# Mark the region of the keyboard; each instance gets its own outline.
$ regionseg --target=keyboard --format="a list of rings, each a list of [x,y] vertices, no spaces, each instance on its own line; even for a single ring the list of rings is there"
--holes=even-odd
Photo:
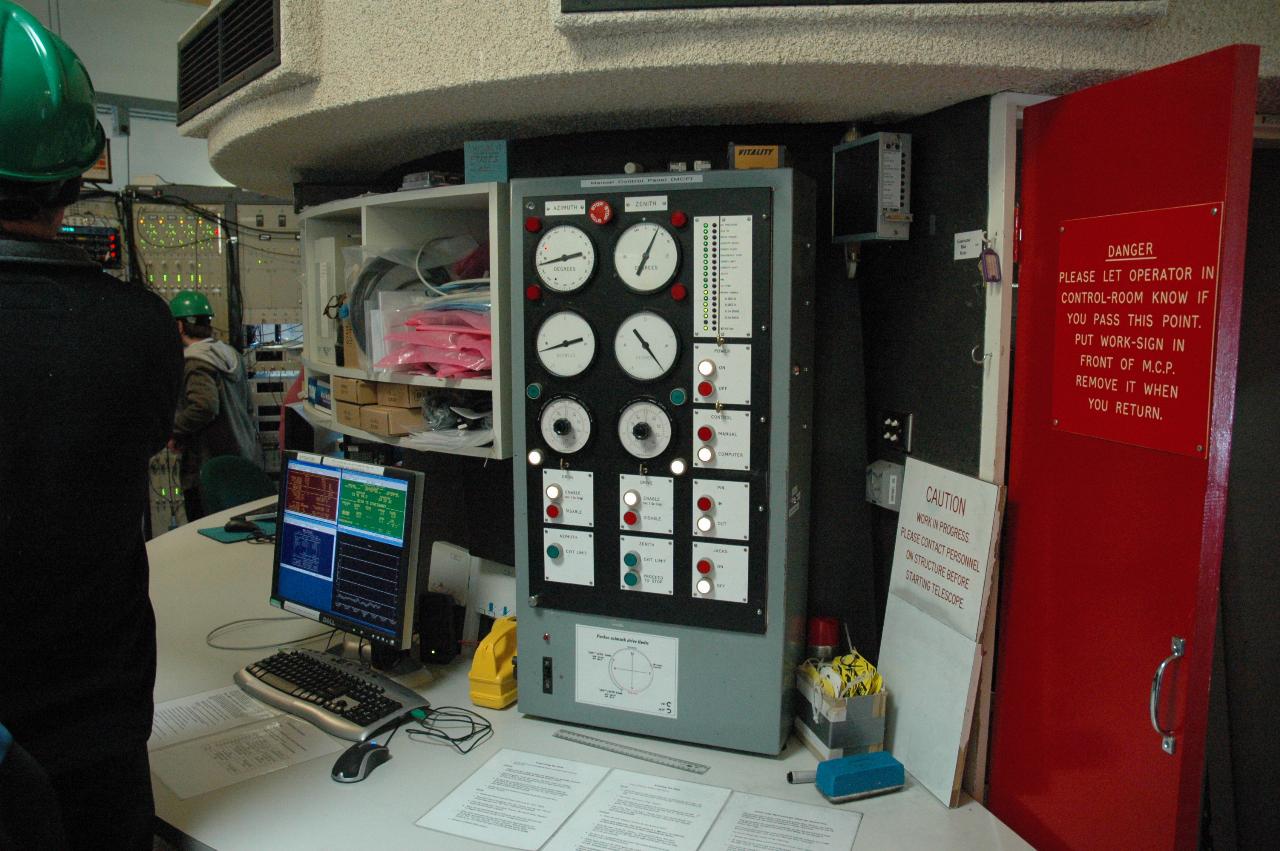
[[[236,672],[233,679],[244,691],[270,705],[309,721],[330,734],[352,741],[362,741],[414,708],[429,706],[429,702],[416,692],[358,662],[311,649],[275,653]]]

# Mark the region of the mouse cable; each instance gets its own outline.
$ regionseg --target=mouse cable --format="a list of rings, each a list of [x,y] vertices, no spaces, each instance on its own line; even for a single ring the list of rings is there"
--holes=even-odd
[[[214,649],[236,651],[274,649],[288,645],[300,643],[323,637],[328,635],[331,639],[336,630],[323,631],[311,635],[285,641],[252,646],[238,645],[227,645],[215,643],[214,639],[223,632],[237,625],[259,623],[273,621],[302,620],[299,616],[287,615],[289,616],[249,618],[234,620],[216,627],[207,633],[205,640],[207,646]]]
[[[493,735],[493,729],[490,721],[477,713],[460,707],[444,706],[410,711],[410,716],[418,722],[419,728],[408,727],[405,734],[413,741],[425,741],[431,739],[445,742],[462,754],[468,753]]]

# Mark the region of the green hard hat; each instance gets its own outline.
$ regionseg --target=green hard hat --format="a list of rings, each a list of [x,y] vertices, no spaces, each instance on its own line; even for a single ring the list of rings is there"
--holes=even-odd
[[[105,134],[95,115],[93,83],[82,63],[62,39],[45,28],[35,17],[9,0],[0,0],[0,140],[0,178],[17,181],[54,182],[77,177],[96,161],[105,144]]]
[[[205,294],[189,290],[184,290],[176,294],[169,303],[171,315],[178,319],[196,316],[207,316],[211,317],[215,314]]]

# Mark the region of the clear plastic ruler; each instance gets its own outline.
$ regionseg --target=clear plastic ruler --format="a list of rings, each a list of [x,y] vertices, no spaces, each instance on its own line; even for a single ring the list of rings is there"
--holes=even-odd
[[[557,738],[618,754],[697,774],[705,774],[710,766],[610,741],[579,732],[560,729],[552,735]]]

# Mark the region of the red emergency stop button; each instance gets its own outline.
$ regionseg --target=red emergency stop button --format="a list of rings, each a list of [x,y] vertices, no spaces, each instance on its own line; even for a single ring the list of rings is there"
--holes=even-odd
[[[614,216],[614,211],[610,203],[606,200],[600,199],[591,203],[588,210],[588,215],[591,221],[597,225],[604,225],[610,222]]]
[[[524,222],[525,231],[532,233],[538,233],[542,228],[542,220],[536,216],[527,216]]]
[[[707,496],[701,496],[697,501],[697,505],[700,510],[705,512],[711,510],[714,506],[713,500]]]
[[[626,511],[623,516],[624,523],[629,526],[634,526],[638,520],[638,515],[633,511]]]
[[[704,574],[710,573],[713,567],[711,562],[706,559],[702,559],[697,562],[696,567],[699,573]]]
[[[679,210],[671,212],[670,221],[673,227],[678,228],[682,228],[688,223],[688,217],[685,212]]]

